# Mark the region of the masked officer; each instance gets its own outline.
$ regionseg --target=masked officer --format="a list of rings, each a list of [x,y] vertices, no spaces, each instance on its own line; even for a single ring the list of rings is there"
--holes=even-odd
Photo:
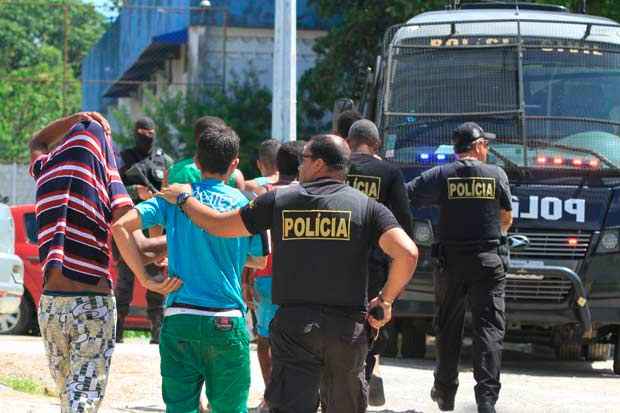
[[[381,328],[391,317],[391,304],[410,279],[417,263],[417,247],[400,227],[393,215],[386,207],[345,184],[350,152],[344,140],[334,135],[320,135],[312,138],[304,148],[299,174],[300,183],[263,194],[243,209],[228,213],[218,213],[190,197],[184,186],[176,185],[165,189],[162,195],[170,202],[176,202],[195,224],[218,236],[236,236],[271,229],[273,249],[273,303],[281,305],[270,327],[273,369],[265,396],[272,412],[301,413],[316,412],[319,401],[318,391],[321,382],[321,394],[326,404],[326,412],[358,413],[367,411],[367,387],[364,375],[364,366],[368,345],[366,322],[367,312],[367,262],[371,245],[377,245],[393,259],[389,276],[379,295],[370,302],[370,307],[381,307],[386,315],[381,321],[369,316],[368,321],[374,328]]]
[[[351,149],[351,167],[347,179],[348,184],[388,207],[404,230],[411,238],[413,233],[411,212],[402,174],[399,168],[376,157],[377,152],[381,143],[378,130],[374,123],[368,120],[363,119],[357,121],[349,128],[347,140]],[[380,353],[384,350],[388,340],[387,329],[382,330],[370,349],[366,362],[366,378],[369,382],[369,404],[374,406],[383,405],[385,401],[382,380],[377,374],[373,375]],[[380,249],[373,247],[368,261],[369,279],[368,293],[370,298],[376,296],[386,281],[389,265],[389,259]]]
[[[136,204],[149,198],[161,188],[165,172],[172,163],[172,159],[164,153],[162,149],[155,146],[156,131],[154,121],[146,116],[135,121],[134,134],[135,143],[134,147],[123,150],[120,154],[122,165],[119,170],[122,179],[134,203]],[[134,274],[121,258],[118,267],[118,277],[115,288],[118,314],[116,336],[117,342],[122,342],[125,320],[128,314],[133,295],[134,281]],[[158,343],[163,310],[163,296],[147,289],[146,296],[148,317],[151,323],[151,343]],[[162,267],[155,264],[151,264],[147,266],[148,275],[155,276],[162,274]],[[152,231],[151,235],[160,235]]]
[[[499,253],[502,239],[512,222],[511,197],[507,176],[500,167],[486,164],[489,143],[496,135],[485,132],[477,123],[467,122],[458,127],[453,133],[454,151],[458,159],[454,162],[433,168],[406,185],[413,208],[435,205],[439,207],[439,243],[433,247],[438,264],[434,280],[436,309],[435,326],[437,341],[437,363],[431,396],[442,411],[454,410],[454,400],[458,385],[458,368],[467,300],[472,315],[473,355],[476,400],[479,412],[495,412],[494,406],[499,396],[501,355],[505,328],[505,268]]]

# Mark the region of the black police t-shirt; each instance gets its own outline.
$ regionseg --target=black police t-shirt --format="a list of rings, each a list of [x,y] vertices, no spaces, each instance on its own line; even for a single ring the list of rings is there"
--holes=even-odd
[[[446,242],[465,242],[497,239],[501,236],[500,225],[500,210],[512,210],[510,189],[508,179],[503,169],[495,165],[486,164],[476,160],[459,160],[449,164],[439,166],[425,172],[406,185],[412,207],[440,206],[439,231],[439,240]]]
[[[242,208],[240,212],[241,216],[246,228],[250,233],[255,234],[271,228],[273,219],[273,210],[275,203],[277,189],[261,195],[249,204]],[[378,245],[378,240],[383,233],[390,229],[400,226],[392,213],[383,205],[375,201],[371,200],[368,206],[369,209],[368,214],[370,219],[369,226],[371,233],[370,239],[372,244]],[[328,194],[333,193],[342,187],[342,183],[332,180],[320,180],[303,185],[308,192],[314,194]]]
[[[328,179],[322,179],[311,183],[290,186],[262,195],[241,210],[241,216],[247,229],[251,232],[272,229],[273,255],[273,275],[272,298],[275,304],[340,306],[363,311],[367,304],[368,266],[369,253],[382,234],[392,228],[399,226],[392,213],[383,205],[367,197],[342,182]]]
[[[413,232],[412,225],[412,217],[408,199],[405,189],[404,179],[400,169],[386,161],[379,159],[370,154],[356,153],[351,154],[351,167],[347,179],[348,184],[364,193],[371,198],[385,205],[390,209],[405,232],[411,237]]]

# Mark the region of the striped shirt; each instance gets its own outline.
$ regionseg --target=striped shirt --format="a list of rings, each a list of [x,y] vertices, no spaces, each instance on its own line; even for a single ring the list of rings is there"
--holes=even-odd
[[[76,124],[53,151],[34,160],[30,167],[30,172],[36,181],[36,216],[38,231],[39,255],[44,269],[57,268],[69,279],[91,285],[96,285],[103,276],[110,280],[109,264],[110,248],[110,224],[112,220],[113,211],[119,208],[133,205],[119,176],[111,142],[104,134],[101,126],[95,122],[82,122]]]

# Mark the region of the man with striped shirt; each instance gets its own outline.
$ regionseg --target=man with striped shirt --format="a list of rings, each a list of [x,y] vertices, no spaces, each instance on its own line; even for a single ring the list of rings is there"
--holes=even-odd
[[[43,265],[44,283],[38,318],[52,375],[59,389],[62,412],[97,411],[104,395],[115,337],[116,309],[109,269],[110,243],[109,231],[111,223],[131,208],[132,204],[118,174],[107,121],[98,113],[79,113],[54,122],[35,134],[30,143],[31,157],[30,173],[36,180],[36,212],[40,261]],[[149,288],[164,293],[179,286],[172,280],[149,280]]]

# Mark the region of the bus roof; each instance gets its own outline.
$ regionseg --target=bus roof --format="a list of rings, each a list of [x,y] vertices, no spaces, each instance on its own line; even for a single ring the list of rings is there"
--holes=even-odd
[[[525,37],[543,37],[582,40],[620,45],[620,24],[610,19],[601,17],[563,12],[520,9],[518,17],[514,9],[486,9],[449,10],[426,12],[416,16],[406,22],[406,26],[399,28],[394,37],[392,42],[399,42],[406,39],[424,37],[457,36],[516,36],[518,32],[517,25],[517,20],[521,20],[520,27],[521,35]]]

